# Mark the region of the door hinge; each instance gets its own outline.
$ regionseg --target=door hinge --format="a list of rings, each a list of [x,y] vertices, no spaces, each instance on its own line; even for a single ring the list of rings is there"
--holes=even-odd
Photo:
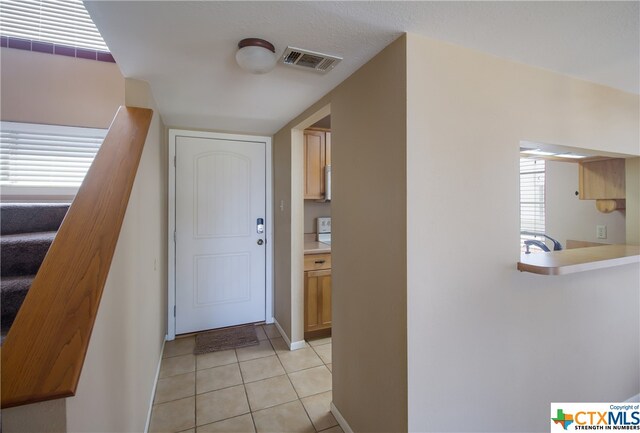
[[[176,305],[174,305],[173,314],[175,318],[176,316]]]
[[[174,237],[173,235],[174,241],[175,244],[176,240],[176,231],[174,231]]]
[[[174,156],[173,161],[174,167],[176,167],[176,156]]]

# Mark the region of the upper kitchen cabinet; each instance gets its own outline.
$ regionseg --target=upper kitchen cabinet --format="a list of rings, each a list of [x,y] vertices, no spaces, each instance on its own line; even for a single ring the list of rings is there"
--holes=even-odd
[[[331,164],[331,131],[316,129],[306,129],[304,133],[304,199],[320,200],[325,199],[325,166]]]
[[[625,160],[622,158],[608,158],[599,160],[587,161],[581,161],[579,164],[579,198],[582,200],[596,200],[596,207],[602,212],[608,213],[614,210],[624,208],[625,202]]]

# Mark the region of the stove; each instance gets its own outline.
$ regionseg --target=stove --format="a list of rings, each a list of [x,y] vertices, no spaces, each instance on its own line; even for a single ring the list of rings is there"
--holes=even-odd
[[[317,241],[331,245],[331,217],[318,217],[317,220]]]

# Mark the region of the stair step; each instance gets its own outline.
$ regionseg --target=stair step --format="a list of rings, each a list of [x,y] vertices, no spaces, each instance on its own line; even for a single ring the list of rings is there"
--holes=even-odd
[[[36,274],[57,232],[51,231],[52,232],[24,233],[7,235],[0,237],[0,276],[5,277],[32,275]]]
[[[44,232],[53,231],[58,230],[69,208],[70,203],[3,203],[0,207],[0,235],[7,235],[19,233]]]
[[[6,335],[18,312],[36,275],[30,275],[28,276],[11,277],[3,278],[0,282],[0,289],[2,300],[0,312],[0,326],[2,331],[2,335]]]

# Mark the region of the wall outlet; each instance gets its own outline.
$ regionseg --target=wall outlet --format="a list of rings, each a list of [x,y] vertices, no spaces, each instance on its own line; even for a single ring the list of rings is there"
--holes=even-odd
[[[597,225],[596,228],[596,237],[599,239],[607,239],[607,226],[605,225]]]

